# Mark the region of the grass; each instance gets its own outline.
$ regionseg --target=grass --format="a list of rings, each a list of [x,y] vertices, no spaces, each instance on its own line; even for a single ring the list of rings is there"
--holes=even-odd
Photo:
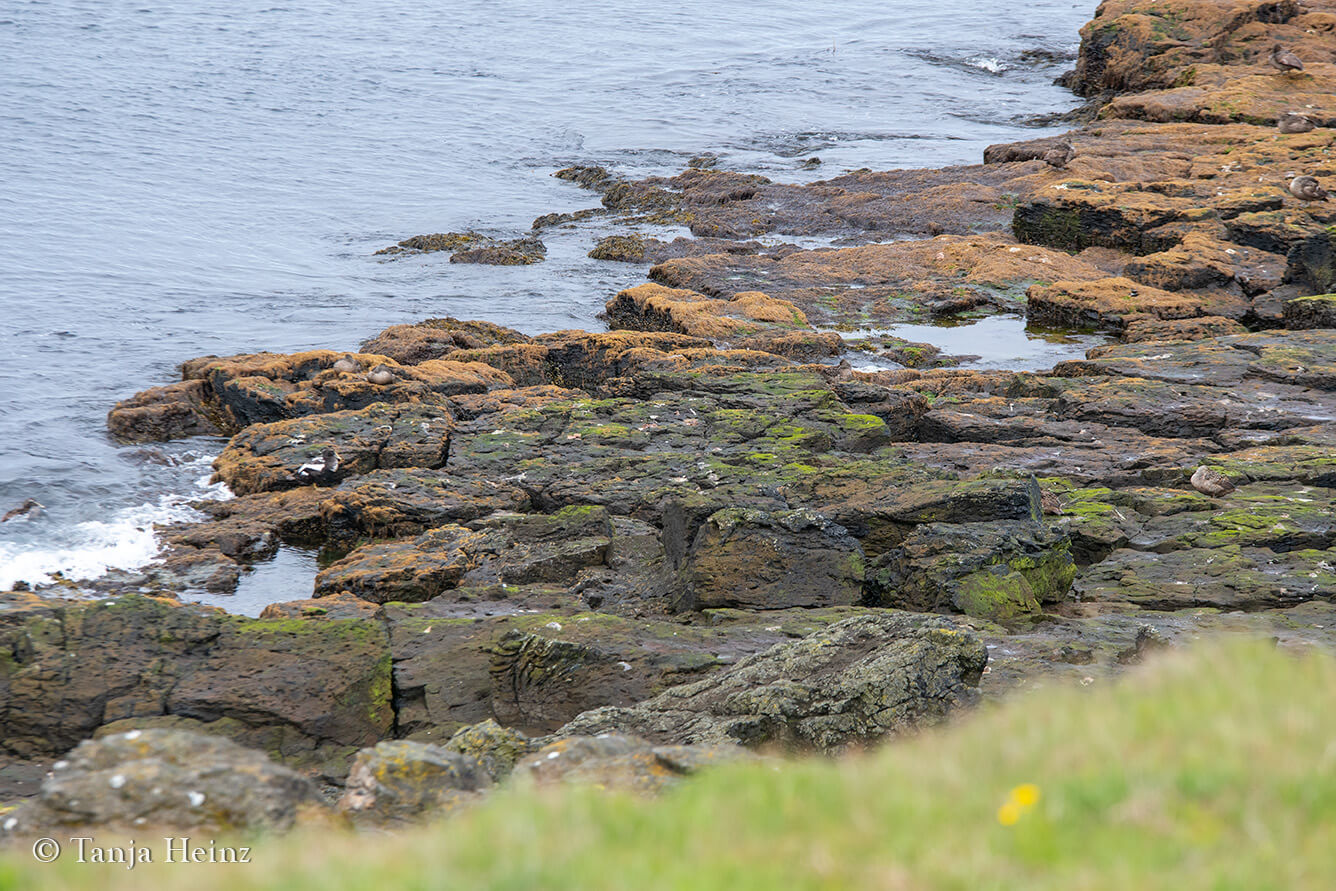
[[[652,802],[580,789],[507,792],[460,818],[388,837],[311,831],[257,843],[250,865],[101,867],[63,862],[43,867],[18,849],[0,857],[0,888],[83,889],[103,888],[276,889],[608,889],[989,889],[1243,889],[1336,887],[1336,720],[1332,707],[1336,662],[1329,653],[1285,654],[1260,641],[1207,644],[1142,667],[1116,685],[1045,689],[978,712],[954,724],[855,758],[721,767]]]

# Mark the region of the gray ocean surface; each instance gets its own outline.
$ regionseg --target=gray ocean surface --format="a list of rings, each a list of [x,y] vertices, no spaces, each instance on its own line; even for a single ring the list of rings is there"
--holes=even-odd
[[[412,234],[470,229],[516,238],[541,214],[598,205],[596,196],[550,174],[571,163],[601,163],[621,174],[676,173],[693,154],[717,152],[723,166],[796,182],[832,177],[846,170],[977,163],[986,144],[1059,132],[1027,125],[1032,116],[1071,109],[1076,100],[1051,81],[1069,65],[1093,2],[1057,0],[1004,4],[982,0],[721,3],[702,0],[419,4],[194,0],[190,3],[0,1],[0,513],[32,497],[47,508],[33,520],[0,524],[0,589],[60,572],[73,579],[146,563],[156,550],[151,524],[189,515],[187,499],[226,494],[206,486],[217,441],[193,441],[152,448],[116,445],[105,433],[105,413],[118,399],[175,378],[177,362],[202,354],[353,346],[389,324],[442,315],[492,320],[527,332],[604,327],[595,316],[615,291],[644,280],[643,267],[588,260],[599,224],[546,233],[548,261],[518,269],[449,264],[443,254],[386,261],[372,252]],[[969,346],[968,329],[957,328],[950,347]],[[824,163],[812,172],[799,166],[814,155]]]

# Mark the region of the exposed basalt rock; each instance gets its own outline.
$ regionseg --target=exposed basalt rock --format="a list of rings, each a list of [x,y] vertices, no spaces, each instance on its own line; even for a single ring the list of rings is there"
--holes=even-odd
[[[1284,306],[1284,320],[1286,328],[1299,330],[1321,328],[1336,328],[1336,294],[1324,294],[1308,297],[1296,298],[1287,302]]]
[[[382,403],[357,411],[334,412],[267,424],[256,424],[234,437],[215,463],[216,476],[240,495],[303,485],[295,472],[329,446],[336,450],[340,465],[333,475],[338,479],[372,470],[405,467],[439,468],[447,459],[453,418],[444,407],[403,407]]]
[[[377,251],[376,255],[392,255],[404,253],[424,253],[460,250],[470,246],[489,241],[487,237],[473,232],[455,233],[451,232],[415,236],[399,242],[395,245]]]
[[[475,232],[443,233],[416,236],[374,252],[378,255],[420,254],[444,251],[451,253],[450,263],[473,263],[491,265],[528,265],[540,262],[546,257],[546,248],[540,240],[532,236],[508,241],[500,241]]]
[[[204,380],[188,380],[160,387],[151,388],[117,404],[108,415],[108,429],[115,438],[129,442],[149,442],[196,436],[221,435],[230,425],[216,417],[218,409],[213,403],[211,387]]]
[[[645,284],[619,293],[605,305],[611,327],[647,331],[667,331],[714,339],[727,339],[754,334],[767,327],[807,328],[807,319],[801,311],[786,301],[776,300],[760,292],[745,292],[734,294],[727,300],[719,300],[688,290],[666,288],[655,284]]]
[[[344,793],[337,807],[357,824],[393,825],[440,816],[478,799],[491,786],[491,779],[478,761],[469,756],[434,745],[401,740],[382,742],[358,752],[348,776]]]
[[[563,737],[612,732],[635,734],[663,744],[742,744],[750,747],[775,745],[833,753],[940,720],[956,707],[972,702],[987,658],[982,642],[942,619],[902,613],[879,613],[850,618],[797,642],[783,644],[749,658],[715,678],[674,688],[633,708],[602,708],[583,714],[560,730]]]
[[[699,530],[683,564],[681,594],[673,605],[680,610],[738,607],[756,609],[781,609],[798,606],[813,607],[848,605],[861,601],[863,584],[863,552],[857,541],[841,526],[809,510],[767,512],[732,508],[712,514]]]
[[[665,242],[659,239],[634,234],[605,236],[588,255],[594,259],[636,263],[658,263],[668,259],[713,254],[745,254],[774,253],[786,250],[793,250],[793,246],[769,247],[753,240],[745,241],[705,237],[699,238],[678,237],[671,242]]]
[[[549,515],[495,514],[473,521],[468,528],[453,524],[438,526],[410,540],[363,546],[322,571],[316,578],[315,595],[320,597],[345,591],[376,602],[395,600],[410,602],[428,600],[461,585],[522,585],[536,583],[572,583],[582,569],[606,565],[613,528],[605,508],[572,506]]]
[[[557,783],[580,784],[643,794],[655,794],[708,767],[749,757],[745,750],[730,744],[693,745],[654,745],[637,737],[620,734],[601,734],[597,737],[585,736],[565,738],[552,743],[522,761],[515,771],[516,782],[543,785]]]
[[[1023,246],[1001,235],[965,237],[944,236],[928,241],[879,244],[836,250],[793,251],[781,257],[716,255],[664,262],[651,269],[651,278],[669,287],[691,289],[708,295],[733,298],[756,289],[794,304],[814,323],[917,321],[928,315],[949,315],[982,308],[1017,309],[1029,284],[1061,278],[1098,278],[1104,275],[1098,268],[1057,251]]]
[[[392,725],[388,641],[383,626],[367,620],[279,621],[254,620],[132,595],[112,601],[19,608],[0,613],[5,649],[17,655],[0,674],[4,705],[0,747],[21,755],[59,754],[112,721],[152,722],[161,716],[190,721],[188,728],[220,733],[307,764],[318,763],[352,747],[368,744],[385,735]]]
[[[255,752],[219,737],[165,730],[135,730],[84,742],[55,764],[37,795],[8,814],[0,834],[16,839],[48,834],[99,831],[141,837],[145,831],[250,833],[291,829],[298,820],[320,820],[324,807],[313,782]]]
[[[1310,30],[1310,18],[1302,4],[1289,0],[1224,8],[1197,0],[1105,0],[1096,11],[1094,20],[1081,29],[1082,43],[1076,69],[1067,84],[1080,95],[1089,96],[1106,91],[1133,91],[1175,86],[1185,69],[1205,63],[1253,59],[1263,64],[1274,40],[1298,49],[1302,57],[1316,47],[1324,59],[1328,52]]]
[[[391,326],[362,344],[361,349],[364,353],[383,354],[405,365],[413,365],[432,359],[443,358],[458,350],[477,350],[492,347],[527,344],[531,339],[511,329],[481,321],[463,321],[448,317],[429,319],[415,324]]]
[[[450,256],[450,263],[465,263],[504,266],[530,265],[542,262],[546,257],[546,247],[539,239],[530,237],[458,250]]]
[[[924,611],[951,611],[1008,624],[1040,613],[1043,604],[1056,604],[1065,599],[1076,572],[1067,537],[1034,522],[1007,522],[950,524],[932,523],[917,527],[902,544],[883,555],[868,573],[881,594],[882,605]]]

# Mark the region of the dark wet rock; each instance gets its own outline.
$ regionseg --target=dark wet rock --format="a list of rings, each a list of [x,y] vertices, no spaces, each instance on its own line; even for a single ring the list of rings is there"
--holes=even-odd
[[[539,216],[533,222],[531,228],[536,231],[555,226],[561,226],[565,227],[583,220],[606,215],[608,211],[604,208],[598,207],[567,213],[550,213]]]
[[[524,759],[515,770],[516,783],[546,785],[557,783],[576,784],[643,794],[658,793],[688,777],[712,766],[750,757],[744,749],[728,744],[658,746],[637,737],[612,733],[595,736],[577,736],[556,741]]]
[[[230,425],[217,417],[218,408],[212,402],[212,389],[203,380],[187,380],[161,387],[151,388],[117,404],[108,415],[108,429],[115,438],[129,442],[149,442],[196,436],[213,436],[222,434]]]
[[[547,588],[545,601],[531,588],[528,612],[520,612],[503,600],[485,600],[479,588],[473,605],[441,598],[422,604],[392,604],[384,607],[394,660],[397,726],[400,734],[421,740],[443,741],[462,728],[495,717],[525,732],[549,733],[585,710],[607,705],[630,706],[679,684],[704,678],[739,660],[796,635],[805,634],[851,614],[848,609],[779,611],[761,615],[738,611],[710,612],[708,624],[685,624],[654,616],[626,617],[582,611],[561,588]],[[527,595],[523,590],[499,592],[518,599]]]
[[[863,584],[863,552],[857,541],[841,526],[809,510],[771,512],[731,508],[712,514],[701,527],[684,561],[681,592],[673,606],[679,610],[737,607],[757,609],[781,609],[798,606],[813,607],[848,605],[861,601]]]
[[[1309,297],[1300,297],[1285,302],[1283,311],[1285,327],[1291,329],[1336,328],[1336,294],[1322,294]]]
[[[953,709],[977,699],[976,687],[987,657],[979,639],[938,617],[891,612],[870,614],[844,620],[799,641],[779,645],[746,659],[717,677],[671,689],[632,708],[604,708],[585,713],[561,729],[560,736],[592,735],[605,732],[632,733],[663,744],[734,743],[751,747],[773,745],[833,753],[940,720]]]
[[[1118,654],[1117,658],[1119,662],[1126,664],[1139,664],[1149,655],[1169,649],[1171,644],[1159,631],[1150,626],[1142,626],[1138,629],[1132,646]]]
[[[1146,609],[1171,610],[1206,606],[1224,609],[1259,609],[1289,606],[1336,591],[1336,576],[1332,569],[1336,551],[1307,549],[1284,552],[1229,544],[1210,548],[1183,548],[1148,559],[1145,552],[1129,549],[1116,550],[1106,560],[1083,571],[1072,589],[1080,602],[1129,603]]]
[[[457,587],[520,586],[536,584],[573,584],[585,569],[607,567],[614,528],[604,507],[571,506],[549,514],[493,514],[463,526],[447,523],[411,539],[366,545],[324,569],[316,578],[315,597],[347,592],[376,602],[429,600]]]
[[[103,602],[27,606],[0,613],[0,630],[7,651],[17,654],[0,675],[5,707],[1,745],[7,751],[30,756],[62,752],[110,722],[145,722],[167,718],[188,729],[220,733],[296,762],[318,764],[386,735],[392,723],[388,642],[382,625],[368,620],[259,620],[224,615],[216,611],[131,595]]]
[[[1048,138],[1009,143],[991,145],[985,148],[982,161],[986,165],[1015,163],[1029,161],[1043,160],[1045,155],[1065,142],[1062,137]]]
[[[376,255],[387,255],[425,253],[444,251],[451,252],[467,248],[474,245],[491,241],[487,237],[474,232],[455,233],[451,232],[415,236],[399,242],[395,245],[376,251]]]
[[[741,241],[710,237],[694,238],[679,237],[670,242],[637,234],[605,236],[588,254],[593,259],[635,263],[657,263],[676,258],[714,254],[727,254],[750,255],[788,250],[793,250],[792,246],[778,248],[766,246],[755,240]]]
[[[884,554],[869,570],[869,581],[879,592],[882,605],[921,611],[951,611],[1002,623],[1012,623],[1040,614],[1044,604],[1055,604],[1065,600],[1077,571],[1066,535],[1031,521],[947,524],[931,523],[919,526],[897,547]]]
[[[450,256],[450,263],[466,263],[502,266],[532,265],[543,261],[546,257],[546,247],[538,238],[529,237],[458,250]]]
[[[407,467],[438,468],[447,461],[452,419],[447,409],[433,406],[411,407],[380,403],[358,411],[334,412],[267,424],[254,424],[233,439],[215,462],[216,476],[240,495],[299,486],[295,471],[327,447],[336,448],[340,461],[337,479],[380,469]]]
[[[320,505],[320,515],[329,537],[400,537],[419,533],[449,523],[469,522],[499,511],[516,511],[530,508],[530,499],[521,488],[511,483],[457,476],[442,471],[423,468],[398,468],[372,471],[347,481],[337,491],[329,492]]]
[[[491,785],[491,778],[475,758],[434,745],[403,740],[388,740],[358,752],[348,775],[345,789],[337,808],[357,824],[392,825],[441,816],[479,799]]]
[[[456,525],[437,527],[411,540],[364,546],[322,570],[315,580],[315,597],[347,592],[373,602],[403,601],[416,602],[430,599],[459,584],[464,575],[476,565],[475,549],[482,535]]]
[[[246,833],[290,830],[298,820],[320,819],[324,806],[312,781],[268,759],[265,755],[222,738],[168,730],[134,730],[84,742],[56,763],[36,796],[9,813],[3,821],[3,836],[22,837],[63,833],[97,832],[136,836],[149,831]]]

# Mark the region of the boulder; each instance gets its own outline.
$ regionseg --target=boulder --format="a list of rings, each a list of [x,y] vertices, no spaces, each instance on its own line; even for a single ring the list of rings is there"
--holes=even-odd
[[[35,797],[21,804],[0,822],[0,837],[28,837],[53,834],[104,833],[141,837],[148,832],[248,833],[290,830],[299,819],[322,818],[324,807],[315,785],[308,779],[268,759],[262,754],[218,737],[177,731],[134,730],[84,742],[55,764]]]
[[[387,740],[358,752],[348,776],[344,792],[338,803],[338,809],[359,824],[390,825],[440,816],[477,799],[491,786],[491,779],[478,761],[472,757],[434,745],[402,740]]]

